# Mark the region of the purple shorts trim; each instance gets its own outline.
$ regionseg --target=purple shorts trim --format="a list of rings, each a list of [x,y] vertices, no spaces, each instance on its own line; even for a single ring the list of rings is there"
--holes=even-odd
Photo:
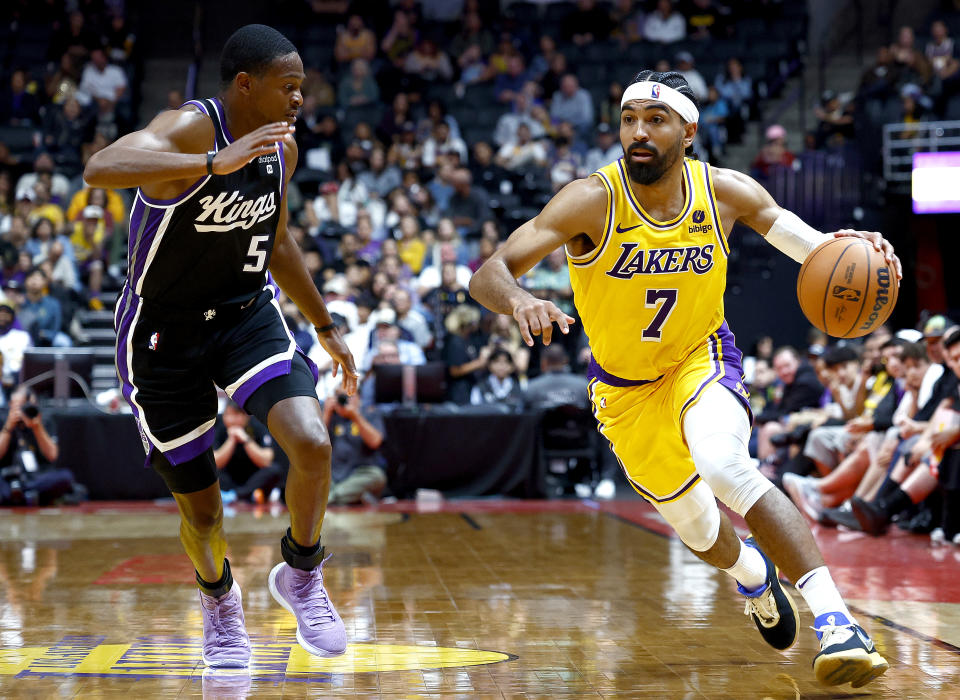
[[[646,385],[657,381],[663,376],[650,380],[629,380],[618,377],[607,372],[596,362],[595,358],[591,354],[591,357],[587,372],[588,379],[596,379],[605,384],[616,387],[621,388]]]
[[[730,391],[740,401],[747,413],[752,424],[753,414],[749,402],[749,397],[743,384],[742,359],[742,354],[735,344],[735,338],[725,320],[714,334],[710,335],[709,342],[713,363],[715,368],[713,373],[700,385],[695,393],[685,403],[681,410],[681,420],[684,413],[699,397],[707,386],[715,380]]]
[[[290,373],[292,365],[292,360],[281,360],[262,369],[238,387],[234,392],[231,398],[240,406],[244,406],[247,400],[254,392],[269,380]]]
[[[211,428],[202,435],[178,447],[163,453],[165,458],[173,465],[177,465],[183,463],[199,456],[205,452],[213,446],[214,436],[214,429]]]
[[[253,393],[271,379],[289,374],[292,370],[292,360],[282,360],[268,366],[261,370],[235,390],[231,398],[242,407]],[[314,379],[314,386],[319,382],[319,370],[316,364],[297,346],[296,350],[305,361]]]

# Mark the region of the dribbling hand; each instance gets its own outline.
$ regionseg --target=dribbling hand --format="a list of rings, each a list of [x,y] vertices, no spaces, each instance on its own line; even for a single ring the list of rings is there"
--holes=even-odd
[[[888,264],[892,265],[896,271],[897,279],[902,279],[902,266],[900,261],[894,252],[893,246],[878,232],[859,231],[850,229],[842,229],[832,234],[835,237],[855,237],[864,239],[873,245],[876,250],[883,253]]]
[[[214,174],[223,175],[234,172],[245,166],[256,157],[270,154],[275,152],[276,142],[291,138],[295,128],[286,122],[278,122],[265,125],[242,137],[217,153],[213,160],[212,166]]]
[[[552,325],[555,321],[563,334],[569,333],[569,325],[575,322],[575,319],[564,313],[552,302],[531,297],[518,303],[513,310],[513,317],[517,321],[521,335],[528,346],[534,346],[533,336],[540,335],[545,346],[550,345],[552,338]]]

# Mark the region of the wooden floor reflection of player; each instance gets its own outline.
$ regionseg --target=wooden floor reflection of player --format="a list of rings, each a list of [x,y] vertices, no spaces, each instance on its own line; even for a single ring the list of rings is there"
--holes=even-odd
[[[496,313],[513,314],[528,345],[537,334],[549,345],[554,322],[566,334],[574,320],[553,304],[530,295],[515,281],[553,250],[565,245],[576,306],[592,348],[589,391],[595,415],[634,488],[650,501],[698,557],[732,575],[746,599],[746,609],[766,641],[777,650],[792,647],[799,633],[796,605],[778,580],[775,563],[795,584],[814,614],[821,649],[814,659],[814,673],[823,684],[864,686],[889,667],[846,607],[803,518],[787,497],[752,467],[747,450],[751,418],[747,392],[742,383],[741,356],[723,316],[728,248],[727,234],[738,220],[766,237],[767,241],[800,263],[827,237],[784,209],[752,178],[691,159],[699,113],[693,93],[682,74],[642,71],[623,94],[619,129],[625,157],[567,186],[535,218],[522,225],[474,276],[469,290],[478,301]],[[866,238],[900,271],[892,246],[875,232],[848,231],[832,235]],[[754,536],[741,542],[716,498],[745,518]]]

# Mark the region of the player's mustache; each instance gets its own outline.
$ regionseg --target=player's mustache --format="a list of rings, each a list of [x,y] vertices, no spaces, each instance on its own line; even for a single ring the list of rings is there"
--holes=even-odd
[[[627,155],[629,156],[635,151],[640,150],[648,152],[652,155],[655,156],[659,155],[657,150],[655,147],[639,143],[634,143],[629,147],[627,151]]]

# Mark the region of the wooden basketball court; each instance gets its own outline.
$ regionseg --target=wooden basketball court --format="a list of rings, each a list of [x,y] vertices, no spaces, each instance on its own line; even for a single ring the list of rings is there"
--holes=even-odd
[[[0,698],[434,697],[493,698],[537,697],[768,698],[882,697],[887,698],[960,698],[960,548],[931,549],[925,538],[896,534],[875,541],[855,532],[816,531],[837,581],[892,666],[886,676],[862,690],[823,688],[815,682],[809,665],[816,650],[814,632],[805,629],[798,646],[785,655],[768,649],[743,611],[732,582],[690,554],[644,502],[471,502],[420,506],[404,503],[372,509],[330,509],[323,540],[334,555],[327,567],[327,586],[345,621],[351,645],[345,656],[329,660],[309,656],[296,645],[293,618],[271,600],[265,576],[279,559],[278,541],[288,522],[283,509],[241,509],[227,519],[231,566],[243,590],[247,625],[255,648],[250,672],[204,671],[199,652],[201,625],[192,568],[176,538],[178,519],[172,504],[95,504],[74,508],[0,512]],[[800,600],[805,628],[813,620]]]

